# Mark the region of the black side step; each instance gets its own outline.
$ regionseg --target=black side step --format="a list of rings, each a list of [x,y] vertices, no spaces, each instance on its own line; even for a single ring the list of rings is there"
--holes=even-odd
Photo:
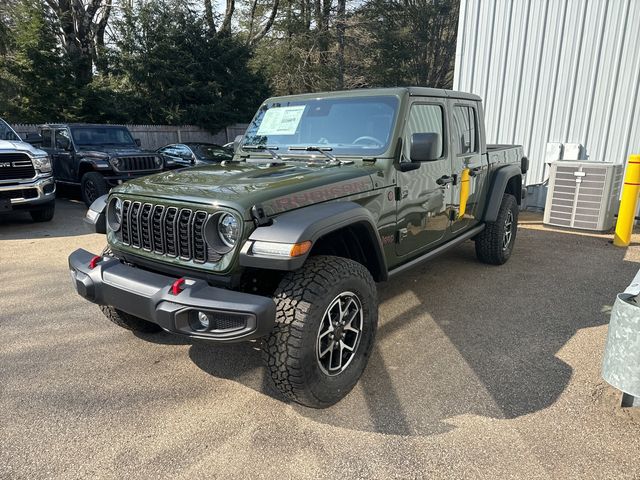
[[[390,278],[411,268],[436,257],[448,250],[473,237],[484,230],[485,225],[481,224],[469,230],[461,235],[429,252],[389,271],[388,276]]]

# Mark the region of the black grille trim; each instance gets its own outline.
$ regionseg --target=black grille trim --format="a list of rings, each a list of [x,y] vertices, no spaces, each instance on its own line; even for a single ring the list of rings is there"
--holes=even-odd
[[[128,156],[126,157],[117,157],[119,164],[117,168],[118,171],[127,171],[125,172],[141,171],[160,170],[162,167],[162,162],[160,162],[160,166],[156,165],[155,159],[158,157],[154,156]]]
[[[198,263],[205,263],[209,261],[218,261],[221,257],[217,255],[210,255],[208,246],[204,237],[205,225],[210,216],[208,212],[171,206],[155,205],[138,201],[124,200],[123,205],[123,221],[119,236],[123,244],[157,254]]]
[[[27,154],[19,153],[0,153],[0,180],[21,180],[34,178],[36,174],[31,158]]]

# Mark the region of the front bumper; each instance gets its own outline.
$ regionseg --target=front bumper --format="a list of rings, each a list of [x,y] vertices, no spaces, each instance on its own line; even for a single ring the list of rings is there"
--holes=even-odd
[[[10,199],[10,204],[12,208],[27,208],[33,205],[38,205],[50,202],[55,199],[55,182],[53,176],[47,176],[29,180],[18,180],[8,183],[0,183],[0,199]]]
[[[104,175],[104,179],[110,187],[112,187],[123,184],[127,181],[151,175],[155,174],[160,173],[165,170],[159,169],[155,170],[144,171],[126,172],[121,172],[106,174]]]
[[[151,272],[123,264],[117,258],[105,257],[90,269],[93,253],[80,249],[69,255],[69,266],[73,283],[78,293],[87,300],[100,305],[108,305],[153,323],[170,332],[222,343],[244,341],[266,336],[275,324],[275,304],[271,298],[209,286],[205,280],[185,278],[182,291],[175,296],[172,292],[172,286],[177,278]],[[204,331],[197,321],[198,312],[206,313],[211,320],[209,328]]]

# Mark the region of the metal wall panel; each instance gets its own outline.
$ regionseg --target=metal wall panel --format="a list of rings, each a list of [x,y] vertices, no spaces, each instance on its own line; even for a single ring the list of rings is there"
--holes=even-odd
[[[488,143],[521,143],[532,162],[527,184],[541,183],[549,174],[544,162],[547,142],[584,144],[589,160],[623,163],[630,153],[640,153],[640,103],[637,99],[640,85],[640,43],[636,26],[640,24],[640,0],[461,0],[454,82],[454,89],[479,94],[484,100]]]

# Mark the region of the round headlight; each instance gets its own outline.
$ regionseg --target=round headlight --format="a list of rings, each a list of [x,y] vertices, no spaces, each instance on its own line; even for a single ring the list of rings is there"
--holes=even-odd
[[[113,231],[117,231],[121,228],[122,222],[122,208],[123,204],[121,199],[114,197],[109,202],[107,212],[107,221],[109,228]]]
[[[238,239],[239,233],[239,225],[237,220],[235,216],[227,213],[221,215],[218,221],[218,233],[222,241],[225,245],[229,247],[233,247],[236,243]]]

